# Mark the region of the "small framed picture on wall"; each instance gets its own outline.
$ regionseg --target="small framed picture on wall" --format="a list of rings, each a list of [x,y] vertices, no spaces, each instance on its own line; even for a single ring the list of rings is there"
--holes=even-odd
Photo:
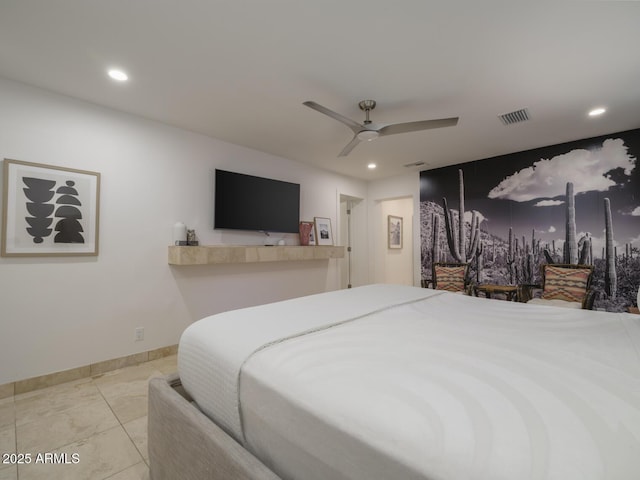
[[[403,217],[388,215],[388,249],[402,249],[403,245]]]
[[[319,217],[314,217],[315,227],[315,237],[316,245],[333,245],[333,238],[331,225],[331,221],[329,218]]]

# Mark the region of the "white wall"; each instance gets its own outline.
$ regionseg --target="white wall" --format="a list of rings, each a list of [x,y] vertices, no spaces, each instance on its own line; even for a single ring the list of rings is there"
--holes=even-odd
[[[387,283],[407,285],[414,285],[413,244],[413,200],[410,196],[405,198],[385,200],[376,202],[375,219],[375,229],[372,234],[375,239],[375,248],[373,257],[375,276],[373,280],[376,283]],[[388,249],[388,218],[390,216],[401,217],[403,221],[403,245],[401,249]]]
[[[419,172],[413,172],[406,175],[369,182],[367,196],[369,207],[369,229],[371,233],[368,248],[370,252],[375,252],[369,264],[369,278],[377,282],[392,282],[405,283],[404,278],[407,273],[405,269],[412,269],[413,285],[420,286],[420,244],[419,237],[420,233],[419,218]],[[415,246],[410,253],[406,251],[401,253],[402,259],[394,258],[395,252],[386,252],[386,228],[387,214],[400,215],[387,210],[386,205],[407,213],[399,216],[409,216],[412,209],[412,218],[405,218],[405,245],[410,243]],[[412,259],[410,268],[406,255],[410,255]],[[400,265],[401,271],[391,272]],[[405,202],[412,203],[413,207],[410,209]],[[400,203],[392,202],[401,199]],[[393,267],[389,267],[390,262]],[[388,272],[392,276],[387,276]]]
[[[172,267],[167,264],[167,246],[172,242],[172,225],[179,220],[195,229],[202,244],[262,244],[263,234],[213,231],[212,172],[217,168],[301,183],[301,218],[328,217],[337,225],[338,192],[364,198],[367,184],[291,161],[2,79],[0,83],[0,157],[101,172],[100,253],[97,257],[0,258],[0,384],[67,369],[177,343],[183,328],[201,317],[221,311],[339,288],[340,278],[336,260],[245,265]],[[145,327],[145,340],[134,343],[134,328]],[[286,244],[297,244],[297,235],[285,235]]]

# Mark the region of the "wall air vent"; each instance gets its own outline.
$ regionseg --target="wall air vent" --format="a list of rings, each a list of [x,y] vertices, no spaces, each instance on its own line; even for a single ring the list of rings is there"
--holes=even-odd
[[[423,161],[416,161],[418,162],[408,163],[410,164],[405,164],[404,167],[408,168],[421,166],[425,165],[425,162]]]
[[[500,121],[505,125],[509,125],[526,121],[530,120],[529,111],[525,108],[519,110],[501,115],[499,115]]]

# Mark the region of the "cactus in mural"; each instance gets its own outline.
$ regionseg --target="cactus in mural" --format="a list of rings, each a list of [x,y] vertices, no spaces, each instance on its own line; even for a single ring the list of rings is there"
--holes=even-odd
[[[543,253],[545,257],[546,263],[550,264],[554,264],[555,262],[554,258],[553,257],[548,248],[546,248]]]
[[[566,228],[565,235],[564,258],[564,263],[575,264],[578,262],[578,258],[576,238],[575,206],[575,200],[572,182],[567,182],[566,187]]]
[[[507,257],[506,261],[509,274],[509,282],[514,285],[515,281],[515,253],[513,233],[512,229],[510,226],[508,237],[508,246]]]
[[[476,258],[476,282],[481,284],[482,280],[483,260],[484,246],[483,242],[479,242],[479,244],[475,254]]]
[[[453,212],[449,209],[446,198],[443,198],[443,202],[446,232],[449,249],[451,254],[455,260],[461,263],[467,263],[474,258],[478,245],[480,235],[479,220],[475,211],[472,212],[471,227],[468,246],[467,244],[466,229],[464,218],[465,211],[464,200],[464,183],[462,170],[460,168],[459,173],[459,205],[458,224],[457,233],[456,230]]]
[[[434,214],[432,223],[433,227],[433,232],[432,255],[432,262],[435,263],[440,261],[440,217],[438,214]]]
[[[518,279],[517,283],[525,283],[530,284],[534,283],[535,271],[535,262],[533,253],[527,248],[527,250],[520,259],[520,263],[521,265],[519,269],[520,275]]]
[[[604,199],[605,221],[605,293],[611,298],[616,298],[617,282],[615,257],[612,222],[610,203],[609,197]]]
[[[592,258],[592,243],[591,238],[589,233],[586,233],[580,240],[578,243],[578,249],[580,253],[579,262],[581,264],[591,264],[593,259]]]

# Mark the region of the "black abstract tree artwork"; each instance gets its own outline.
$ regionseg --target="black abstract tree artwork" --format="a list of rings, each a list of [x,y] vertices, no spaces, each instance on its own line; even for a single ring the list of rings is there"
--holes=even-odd
[[[30,216],[24,218],[29,226],[26,230],[33,238],[33,242],[37,244],[43,243],[44,239],[51,235],[53,231],[50,227],[54,220],[51,216],[56,205],[58,206],[53,217],[60,218],[54,228],[57,233],[53,239],[54,243],[84,243],[83,228],[80,222],[82,214],[79,208],[82,204],[78,198],[78,192],[74,187],[75,181],[66,181],[66,186],[61,186],[54,191],[56,181],[24,176],[22,180],[27,187],[22,190],[27,198],[26,209]],[[55,203],[50,203],[56,194],[60,194]]]
[[[30,202],[25,203],[28,213],[32,216],[24,218],[30,227],[25,230],[33,237],[33,243],[39,244],[43,242],[45,237],[48,237],[52,232],[50,226],[53,220],[50,216],[54,209],[54,205],[48,203],[53,197],[55,193],[52,189],[55,185],[55,181],[29,177],[23,177],[22,179],[27,188],[23,189],[25,195]]]
[[[84,243],[84,238],[80,233],[84,231],[79,220],[82,219],[82,214],[78,206],[82,205],[78,198],[78,192],[74,187],[75,181],[67,181],[65,186],[61,186],[55,192],[62,195],[57,199],[56,204],[61,205],[56,209],[55,218],[62,218],[56,224],[55,231],[58,232],[54,238],[54,243]]]

